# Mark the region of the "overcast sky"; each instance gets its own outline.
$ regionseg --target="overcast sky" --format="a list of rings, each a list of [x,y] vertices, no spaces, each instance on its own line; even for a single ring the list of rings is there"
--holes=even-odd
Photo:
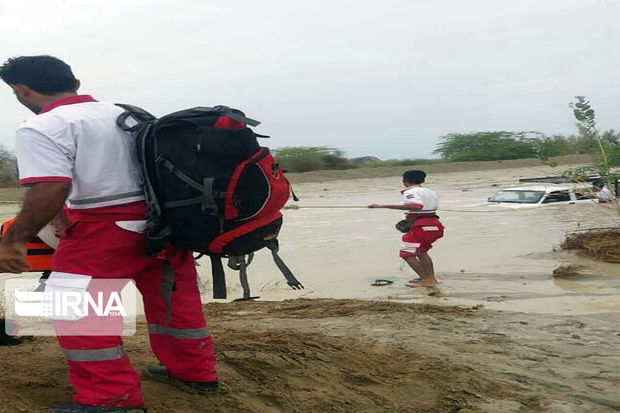
[[[384,158],[430,157],[438,138],[446,133],[491,130],[536,130],[550,134],[575,132],[574,122],[567,105],[575,95],[585,95],[592,100],[602,129],[620,129],[620,1],[606,0],[253,0],[219,1],[201,0],[0,0],[0,61],[15,55],[50,54],[67,61],[83,84],[81,91],[101,100],[137,104],[158,115],[192,106],[230,105],[263,122],[256,131],[273,136],[268,146],[330,146],[344,149],[349,156],[375,155]],[[15,126],[30,114],[16,103],[9,88],[0,90],[0,143],[12,149]]]

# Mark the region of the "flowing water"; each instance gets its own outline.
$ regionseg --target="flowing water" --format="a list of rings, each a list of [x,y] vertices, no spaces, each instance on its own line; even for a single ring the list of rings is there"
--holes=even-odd
[[[620,266],[577,257],[571,253],[554,251],[568,232],[588,228],[608,227],[618,223],[618,217],[611,208],[600,204],[549,205],[525,208],[511,208],[485,205],[484,201],[501,187],[520,186],[517,178],[550,175],[558,172],[550,168],[540,167],[477,172],[437,174],[429,177],[427,185],[440,194],[440,216],[446,228],[445,235],[430,252],[440,281],[439,291],[428,296],[428,290],[404,288],[404,283],[413,277],[413,273],[398,256],[401,234],[393,226],[402,216],[401,212],[393,210],[363,208],[370,203],[400,204],[400,177],[302,184],[294,188],[302,200],[296,204],[301,208],[285,210],[285,223],[281,235],[281,255],[305,286],[304,291],[289,290],[267,251],[259,251],[248,271],[253,294],[268,300],[301,297],[388,299],[439,304],[482,305],[491,309],[540,313],[577,314],[620,312]],[[553,279],[551,272],[564,261],[576,262],[584,266],[584,276],[572,279]],[[229,294],[234,298],[241,295],[235,272],[229,271]],[[208,260],[203,258],[200,271],[204,281],[210,282]],[[387,279],[395,282],[387,286],[370,286],[377,279]]]
[[[401,234],[393,227],[403,214],[394,210],[365,208],[369,203],[400,204],[400,177],[363,179],[300,184],[294,187],[301,201],[295,204],[301,208],[284,210],[285,223],[280,236],[282,257],[306,288],[297,292],[289,288],[266,250],[258,252],[248,271],[252,294],[267,300],[280,300],[300,297],[385,299],[452,305],[482,305],[491,309],[537,313],[576,314],[620,312],[620,266],[577,257],[571,253],[554,251],[569,231],[618,225],[618,217],[611,208],[599,204],[555,205],[525,208],[510,208],[485,205],[484,200],[502,187],[517,186],[518,178],[551,175],[559,172],[547,167],[526,168],[439,174],[429,176],[426,185],[440,193],[440,217],[446,228],[445,235],[430,252],[440,281],[439,290],[429,294],[427,289],[410,289],[403,285],[415,275],[398,256]],[[585,265],[584,276],[571,279],[553,279],[551,272],[565,260]],[[242,293],[236,272],[227,268],[229,299],[239,298]],[[207,287],[204,301],[210,301],[210,267],[208,258],[201,258],[199,272]],[[1,205],[0,217],[7,219],[17,213],[18,205]],[[370,286],[378,278],[395,282],[386,286]]]

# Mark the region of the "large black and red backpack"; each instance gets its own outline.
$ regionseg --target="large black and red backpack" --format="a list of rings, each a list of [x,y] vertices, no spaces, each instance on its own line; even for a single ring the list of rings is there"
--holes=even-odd
[[[224,106],[190,108],[169,114],[158,119],[142,109],[131,105],[119,104],[125,110],[116,121],[123,130],[136,133],[138,157],[142,165],[145,182],[145,193],[149,211],[147,219],[147,254],[154,255],[170,243],[180,248],[211,256],[214,298],[226,298],[226,288],[222,258],[229,257],[229,267],[239,270],[245,299],[250,298],[246,269],[254,252],[264,248],[270,249],[276,264],[286,277],[288,285],[295,289],[304,288],[278,256],[278,236],[282,223],[281,209],[288,200],[291,189],[282,169],[270,153],[269,149],[258,144],[257,137],[265,137],[254,132],[248,126],[257,126],[260,122],[249,118],[241,111]]]

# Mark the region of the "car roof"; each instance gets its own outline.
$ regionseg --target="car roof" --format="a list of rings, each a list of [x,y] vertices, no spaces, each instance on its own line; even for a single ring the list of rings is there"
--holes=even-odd
[[[558,184],[554,185],[541,185],[533,186],[513,187],[500,189],[500,191],[530,191],[547,192],[545,193],[556,191],[567,191],[576,188],[576,185],[572,184],[569,185],[565,184]],[[587,186],[581,186],[581,189],[587,188]]]

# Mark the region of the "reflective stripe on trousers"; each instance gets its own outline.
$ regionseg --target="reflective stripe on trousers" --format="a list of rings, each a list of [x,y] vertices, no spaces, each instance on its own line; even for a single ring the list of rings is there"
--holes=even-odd
[[[126,355],[122,346],[116,346],[116,347],[100,349],[86,350],[78,350],[62,349],[67,360],[79,362],[98,361],[106,361],[120,359]]]
[[[196,280],[196,270],[191,252],[170,247],[166,256],[174,270],[177,289],[174,293],[171,322],[166,324],[165,303],[159,290],[162,268],[161,261],[144,255],[143,249],[146,234],[119,227],[116,216],[113,221],[88,221],[87,213],[82,214],[76,209],[77,224],[61,242],[54,256],[55,271],[61,272],[92,275],[94,279],[133,278],[144,299],[144,307],[147,323],[171,327],[197,329],[206,327]],[[130,363],[129,354],[122,354],[122,340],[120,336],[79,336],[59,335],[60,348],[66,349],[71,383],[75,389],[74,402],[90,405],[131,407],[143,404],[139,376]],[[211,342],[211,337],[196,339],[180,339],[164,334],[150,334],[150,342],[154,353],[172,376],[180,380],[198,382],[216,381],[217,377]]]
[[[210,332],[207,328],[187,329],[180,329],[168,327],[164,326],[160,324],[149,324],[148,327],[149,334],[162,334],[170,336],[179,339],[196,339],[210,337]]]

